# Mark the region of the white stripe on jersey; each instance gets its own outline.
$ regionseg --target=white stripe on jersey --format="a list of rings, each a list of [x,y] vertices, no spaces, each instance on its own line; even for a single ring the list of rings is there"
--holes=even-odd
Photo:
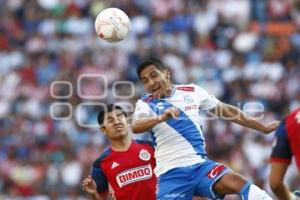
[[[192,145],[186,139],[170,126],[164,122],[154,127],[153,131],[155,134],[157,146],[155,148],[156,167],[154,171],[157,177],[162,174],[173,168],[190,166],[205,161],[201,156],[197,154]]]
[[[206,110],[214,107],[220,102],[214,96],[208,93],[197,85],[192,84],[190,85],[173,86],[176,88],[171,97],[165,99],[153,100],[150,99],[138,100],[133,117],[133,123],[141,115],[152,117],[162,114],[166,109],[173,106],[181,110],[180,115],[180,119],[177,121],[170,119],[166,122],[155,125],[151,131],[156,144],[155,151],[155,156],[157,165],[154,171],[157,176],[158,176],[173,168],[189,166],[205,161],[201,155],[206,155],[205,148],[205,144],[201,129],[201,123],[199,115],[199,110]]]

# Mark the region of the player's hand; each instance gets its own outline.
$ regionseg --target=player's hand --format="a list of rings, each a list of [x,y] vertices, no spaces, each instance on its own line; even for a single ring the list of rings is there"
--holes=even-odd
[[[280,121],[275,121],[271,123],[270,123],[267,125],[265,127],[263,131],[263,133],[267,134],[272,132],[277,129],[280,123]]]
[[[180,111],[179,110],[179,109],[172,107],[174,108],[170,108],[166,110],[163,114],[159,116],[159,120],[162,122],[166,121],[170,118],[178,119]]]
[[[95,194],[97,193],[97,189],[95,181],[94,181],[90,175],[87,175],[89,176],[85,178],[82,182],[82,190],[90,194]]]

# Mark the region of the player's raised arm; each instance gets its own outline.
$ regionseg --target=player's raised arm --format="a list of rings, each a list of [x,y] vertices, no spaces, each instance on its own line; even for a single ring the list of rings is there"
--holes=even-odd
[[[141,115],[140,115],[138,119],[133,120],[131,126],[133,134],[134,133],[139,134],[137,133],[142,133],[148,131],[154,127],[157,124],[161,122],[159,118],[157,116],[153,117],[149,117]]]
[[[163,122],[167,120],[171,117],[175,118],[176,119],[179,115],[179,110],[175,108],[169,108],[161,115],[150,117],[148,115],[140,113],[141,114],[137,115],[133,118],[132,125],[132,129],[133,133],[140,133],[148,131],[153,128],[156,124]]]
[[[234,106],[220,102],[219,102],[217,106],[211,110],[214,114],[218,115],[221,119],[229,120],[243,126],[262,132],[266,134],[271,132],[275,130],[279,125],[280,121],[275,121],[265,125],[261,123],[255,119],[249,116],[238,108]]]

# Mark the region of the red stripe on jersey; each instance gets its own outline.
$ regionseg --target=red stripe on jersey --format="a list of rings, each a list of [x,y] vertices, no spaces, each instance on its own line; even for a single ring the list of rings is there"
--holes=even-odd
[[[225,166],[223,165],[219,165],[213,168],[206,174],[209,178],[213,179],[219,175],[225,168]]]
[[[149,98],[144,99],[144,102],[148,103],[149,102],[154,99],[152,95],[148,97]]]
[[[195,90],[195,88],[190,86],[180,86],[176,87],[177,90],[181,90],[185,91],[194,92]]]
[[[284,163],[288,164],[292,161],[289,159],[281,158],[273,157],[269,160],[272,162],[280,163]]]

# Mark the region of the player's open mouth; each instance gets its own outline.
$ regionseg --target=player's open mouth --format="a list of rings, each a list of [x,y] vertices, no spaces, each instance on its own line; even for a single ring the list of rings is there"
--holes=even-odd
[[[153,93],[159,90],[160,88],[161,87],[156,87],[158,88],[152,89],[152,91]]]

